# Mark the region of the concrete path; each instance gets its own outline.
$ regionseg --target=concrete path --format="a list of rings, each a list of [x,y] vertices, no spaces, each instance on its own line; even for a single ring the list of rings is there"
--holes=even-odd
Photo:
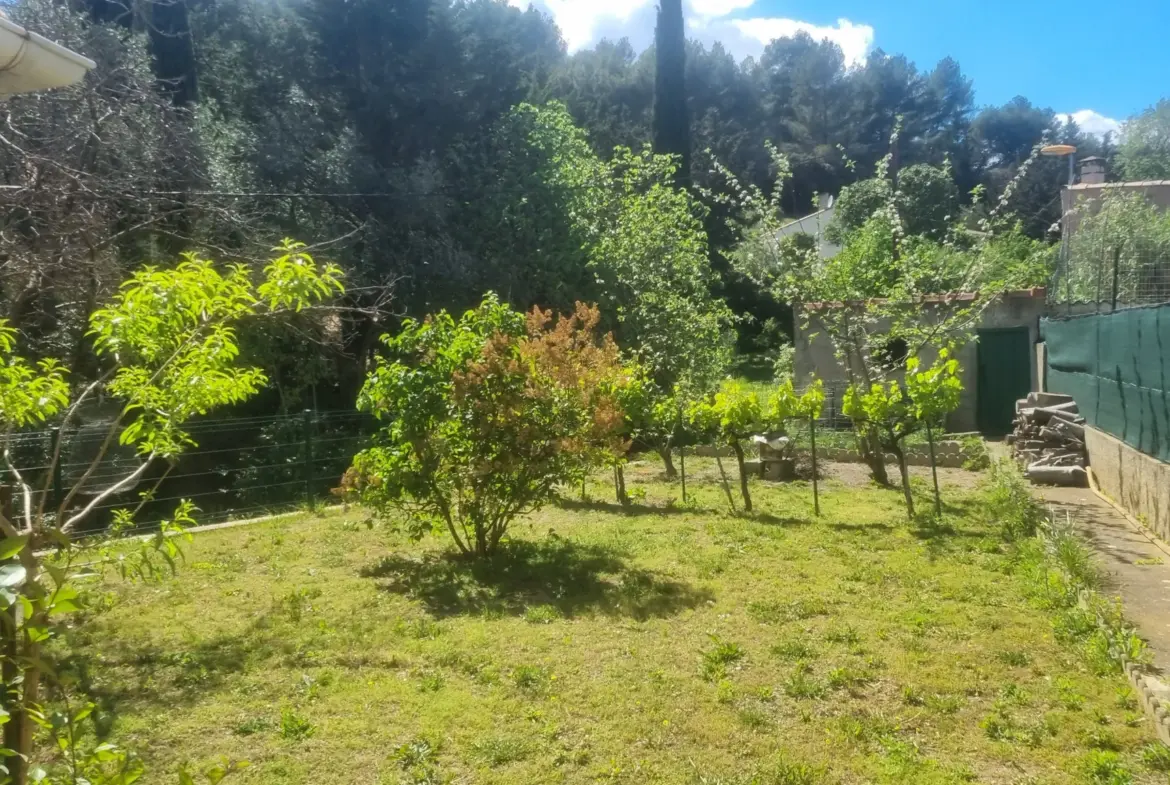
[[[1062,519],[1068,515],[1093,546],[1106,576],[1105,593],[1121,596],[1127,618],[1136,624],[1142,636],[1147,639],[1153,654],[1155,666],[1164,674],[1170,674],[1170,546],[1141,531],[1112,506],[1087,488],[1036,487],[1035,491],[1047,504],[1055,518]]]

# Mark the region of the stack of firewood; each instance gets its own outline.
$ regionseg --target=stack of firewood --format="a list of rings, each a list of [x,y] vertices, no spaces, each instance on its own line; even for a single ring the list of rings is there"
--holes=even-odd
[[[1017,401],[1014,432],[1007,439],[1017,459],[1025,468],[1025,474],[1034,483],[1077,486],[1087,485],[1084,418],[1079,415],[1079,408],[1071,396],[1054,393],[1032,392],[1027,398]]]

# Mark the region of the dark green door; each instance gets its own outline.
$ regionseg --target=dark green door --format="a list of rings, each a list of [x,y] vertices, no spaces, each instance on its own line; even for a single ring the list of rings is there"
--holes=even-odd
[[[981,433],[990,436],[1002,436],[1010,431],[1015,413],[1015,401],[1026,396],[1031,390],[1031,368],[1034,358],[1028,327],[978,329],[977,358],[977,424]]]

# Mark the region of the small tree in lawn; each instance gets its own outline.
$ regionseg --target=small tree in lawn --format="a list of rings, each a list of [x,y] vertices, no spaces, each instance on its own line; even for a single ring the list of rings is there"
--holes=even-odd
[[[753,508],[745,465],[744,442],[763,428],[763,406],[758,395],[736,380],[727,380],[710,400],[701,402],[691,407],[690,419],[696,430],[714,435],[717,440],[731,448],[736,458],[739,470],[740,488],[745,510],[750,512]]]
[[[933,428],[942,426],[946,415],[956,410],[960,402],[962,386],[959,376],[959,365],[957,360],[950,357],[950,352],[943,348],[936,363],[926,370],[919,370],[920,365],[918,357],[909,358],[905,383],[906,393],[912,404],[915,418],[924,425],[927,430],[931,454],[931,463],[936,515],[941,515],[941,503],[934,452]]]
[[[588,470],[625,452],[618,392],[627,381],[614,341],[598,332],[599,310],[578,303],[575,314],[554,320],[551,313],[535,309],[526,316],[489,294],[479,306],[456,319],[444,310],[422,321],[408,320],[399,335],[382,337],[391,356],[379,359],[359,396],[359,407],[373,413],[383,424],[371,447],[356,456],[346,481],[379,515],[406,511],[408,532],[417,537],[439,525],[447,530],[461,553],[482,557],[494,553],[515,517],[540,507],[552,498],[559,484],[579,482]]]
[[[132,783],[142,774],[142,762],[112,744],[90,745],[78,725],[94,708],[87,702],[60,713],[52,707],[67,695],[44,650],[70,615],[86,605],[79,577],[110,568],[127,577],[153,578],[164,564],[174,568],[183,527],[193,522],[194,505],[184,500],[149,541],[112,549],[98,538],[75,542],[72,537],[100,510],[134,489],[153,466],[169,463],[196,441],[185,426],[192,417],[252,397],[267,380],[261,369],[237,364],[236,326],[247,319],[305,309],[341,289],[339,268],[317,265],[299,244],[286,241],[257,284],[248,268],[236,265],[222,272],[213,263],[189,255],[173,269],[144,268],[125,283],[111,304],[89,316],[90,333],[102,373],[92,382],[72,388],[61,366],[49,359],[32,364],[16,353],[18,333],[0,321],[0,442],[8,476],[18,492],[12,516],[0,508],[0,611],[5,699],[0,721],[4,725],[5,783]],[[41,483],[17,469],[13,453],[22,429],[52,420],[65,430],[99,394],[121,402],[121,410],[110,422],[99,448],[59,502],[49,503],[50,482],[64,458],[60,439],[52,446]],[[109,465],[104,460],[115,441],[136,451],[137,465],[112,478],[100,480]],[[115,530],[126,528],[166,475],[163,471],[135,506],[114,510]],[[50,739],[52,751],[40,766],[34,741],[36,727]]]
[[[927,371],[919,372],[920,359],[916,356],[907,359],[907,380],[905,384],[893,380],[883,383],[875,383],[866,389],[854,385],[849,387],[844,397],[842,411],[852,419],[860,436],[874,438],[883,450],[893,454],[898,462],[902,487],[909,517],[914,515],[914,506],[904,448],[904,438],[922,429],[928,421],[922,415],[941,416],[941,412],[953,410],[957,403],[961,384],[958,379],[958,364],[944,348],[939,353],[936,363]],[[911,397],[909,386],[915,386],[921,404]]]

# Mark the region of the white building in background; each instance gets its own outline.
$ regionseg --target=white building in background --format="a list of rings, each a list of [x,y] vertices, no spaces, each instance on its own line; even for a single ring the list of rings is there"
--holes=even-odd
[[[835,212],[835,199],[830,195],[826,208],[818,211],[780,227],[775,234],[777,240],[783,237],[802,233],[812,235],[816,240],[821,259],[833,258],[842,248],[828,241],[825,236],[825,231],[832,220]]]

